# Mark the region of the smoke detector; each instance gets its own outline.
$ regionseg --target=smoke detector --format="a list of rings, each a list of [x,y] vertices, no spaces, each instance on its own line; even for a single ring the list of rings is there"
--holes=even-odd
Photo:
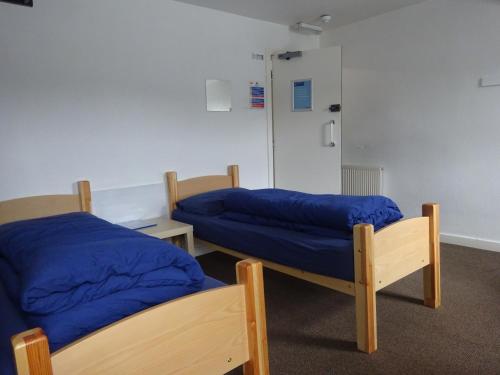
[[[332,20],[332,16],[330,15],[324,14],[326,15],[321,15],[320,17],[320,21],[325,24],[330,22]]]

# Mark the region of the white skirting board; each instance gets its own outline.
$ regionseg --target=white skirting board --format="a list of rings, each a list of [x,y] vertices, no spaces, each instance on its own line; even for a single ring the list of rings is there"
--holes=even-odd
[[[472,237],[452,234],[445,233],[441,233],[441,242],[444,243],[462,246],[480,249],[485,250],[500,252],[500,241],[491,240]]]

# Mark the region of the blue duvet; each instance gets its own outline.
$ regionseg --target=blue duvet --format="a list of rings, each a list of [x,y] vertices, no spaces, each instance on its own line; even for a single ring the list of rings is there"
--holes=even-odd
[[[201,290],[204,280],[204,275],[197,261],[184,251],[165,242],[107,222],[84,212],[63,215],[0,225],[0,278],[9,296],[32,325],[41,326],[47,333],[53,350],[103,326],[153,305]]]
[[[300,224],[316,226],[343,231],[351,231],[355,225],[360,223],[373,224],[376,230],[397,221],[403,217],[398,207],[391,199],[381,196],[352,196],[323,194],[325,195],[317,195],[278,189],[263,189],[261,190],[236,190],[226,196],[224,200],[224,208],[226,212],[233,212],[247,215],[245,219],[248,223],[251,216]],[[256,220],[254,224],[263,224]]]

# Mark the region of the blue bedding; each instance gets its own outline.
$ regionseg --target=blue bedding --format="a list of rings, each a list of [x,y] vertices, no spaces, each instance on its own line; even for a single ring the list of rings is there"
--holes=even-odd
[[[323,194],[325,195],[316,195],[292,191],[277,189],[248,190],[238,189],[227,195],[224,200],[224,210],[249,215],[282,221],[328,228],[344,231],[351,231],[355,225],[360,223],[373,224],[376,230],[399,220],[403,217],[397,205],[387,197],[379,196],[352,196]]]
[[[10,340],[13,335],[35,327],[29,327],[25,321],[22,314],[19,309],[11,300],[8,296],[6,291],[2,283],[0,283],[0,375],[15,375],[15,368],[13,362],[13,355]]]
[[[37,326],[26,321],[25,314],[22,313],[19,308],[9,297],[2,283],[0,281],[0,315],[1,319],[0,330],[0,375],[15,375],[15,367],[13,361],[13,356],[10,342],[10,338],[16,334]],[[201,290],[207,290],[224,286],[225,284],[213,278],[206,276]],[[67,326],[68,322],[62,321],[63,328]],[[69,340],[66,344],[70,342]]]
[[[182,200],[177,203],[177,206],[184,211],[196,214],[211,216],[221,214],[224,210],[224,201],[228,194],[240,190],[247,190],[240,188],[229,188],[225,189],[220,189],[192,196]]]
[[[197,261],[184,251],[165,242],[107,222],[84,212],[63,215],[0,225],[0,278],[5,292],[22,313],[28,326],[41,326],[48,334],[51,350],[55,350],[80,337],[112,322],[156,304],[201,290],[205,277]]]
[[[345,233],[339,238],[324,236],[278,227],[252,224],[224,219],[222,215],[208,216],[193,214],[178,209],[173,212],[173,219],[193,225],[196,237],[246,254],[303,270],[349,281],[354,281],[354,265],[352,235]]]
[[[247,190],[243,189],[225,189],[196,195],[178,203],[178,209],[173,212],[173,218],[193,225],[196,236],[207,241],[257,257],[303,270],[349,281],[354,281],[354,263],[352,233],[354,225],[361,223],[373,224],[377,230],[404,217],[395,203],[388,198],[380,196],[369,196],[315,195],[278,189]],[[206,210],[202,206],[217,206],[218,210]],[[188,205],[183,203],[190,201]]]
[[[282,220],[238,213],[229,211],[220,215],[220,218],[248,224],[261,225],[271,227],[276,227],[309,234],[324,237],[344,239],[348,240],[352,239],[352,231],[345,231],[305,224],[290,222]]]
[[[72,213],[68,214],[0,225],[0,255],[12,268],[19,278],[20,291],[8,290],[9,295],[18,295],[22,310],[29,313],[44,314],[60,312],[84,303],[99,299],[123,290],[130,290],[136,288],[153,289],[168,286],[178,286],[186,288],[186,292],[200,290],[204,276],[198,264],[189,254],[165,242],[125,228],[112,224],[86,213]],[[5,280],[4,285],[10,286],[9,280]]]

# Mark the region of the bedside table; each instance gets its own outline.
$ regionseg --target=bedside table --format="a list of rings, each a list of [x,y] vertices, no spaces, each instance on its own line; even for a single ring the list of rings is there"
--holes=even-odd
[[[173,244],[181,247],[182,243],[189,254],[193,255],[194,249],[193,229],[192,225],[187,224],[169,219],[166,217],[160,217],[151,219],[121,223],[119,225],[123,226],[160,239],[171,239]]]

